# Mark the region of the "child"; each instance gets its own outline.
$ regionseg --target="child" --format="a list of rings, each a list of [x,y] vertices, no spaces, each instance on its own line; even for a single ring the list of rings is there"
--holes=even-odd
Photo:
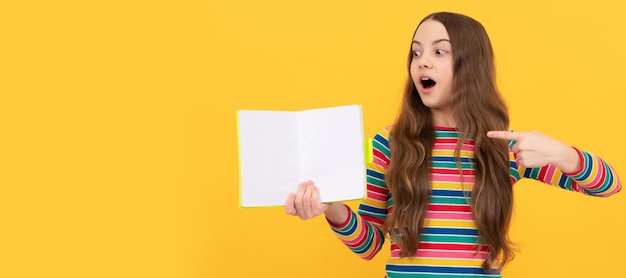
[[[566,189],[594,196],[607,197],[621,190],[621,184],[613,168],[598,157],[564,144],[540,133],[508,132],[508,112],[496,86],[492,48],[486,31],[479,22],[466,16],[452,13],[434,13],[422,20],[415,32],[408,61],[409,75],[399,116],[394,125],[377,134],[373,142],[374,161],[367,168],[367,196],[360,204],[358,214],[342,203],[320,203],[318,190],[311,181],[302,183],[296,194],[290,194],[285,204],[286,213],[305,219],[313,218],[323,213],[337,237],[355,253],[365,259],[371,259],[382,247],[387,233],[391,241],[391,254],[386,266],[387,277],[500,277],[500,269],[515,256],[508,234],[513,206],[513,184],[522,178],[531,178]]]

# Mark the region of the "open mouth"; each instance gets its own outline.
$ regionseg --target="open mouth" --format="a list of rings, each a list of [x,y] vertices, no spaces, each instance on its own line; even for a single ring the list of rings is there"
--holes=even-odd
[[[429,78],[424,77],[424,78],[421,79],[420,82],[423,88],[428,89],[434,87],[436,83],[435,81]]]

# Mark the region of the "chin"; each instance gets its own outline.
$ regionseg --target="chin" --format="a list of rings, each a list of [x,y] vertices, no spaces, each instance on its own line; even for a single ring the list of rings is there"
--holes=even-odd
[[[439,105],[436,105],[438,104],[431,101],[424,101],[424,99],[422,99],[422,102],[427,108],[432,109],[437,109]]]

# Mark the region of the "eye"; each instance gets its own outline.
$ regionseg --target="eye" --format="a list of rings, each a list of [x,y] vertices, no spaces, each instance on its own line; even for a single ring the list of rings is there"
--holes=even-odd
[[[414,50],[413,52],[413,56],[418,57],[422,55],[422,52],[419,50]]]
[[[438,55],[443,55],[447,53],[448,53],[448,51],[441,49],[439,49],[434,52]]]

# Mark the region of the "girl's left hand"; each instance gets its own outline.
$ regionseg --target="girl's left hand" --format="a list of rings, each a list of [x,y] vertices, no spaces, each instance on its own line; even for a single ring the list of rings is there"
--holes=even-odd
[[[510,149],[517,155],[517,160],[520,165],[529,168],[538,168],[550,164],[554,165],[564,172],[573,172],[580,168],[580,158],[577,151],[573,148],[563,143],[548,136],[535,131],[531,132],[492,131],[488,131],[487,136],[490,138],[497,139],[512,140],[516,142]]]

